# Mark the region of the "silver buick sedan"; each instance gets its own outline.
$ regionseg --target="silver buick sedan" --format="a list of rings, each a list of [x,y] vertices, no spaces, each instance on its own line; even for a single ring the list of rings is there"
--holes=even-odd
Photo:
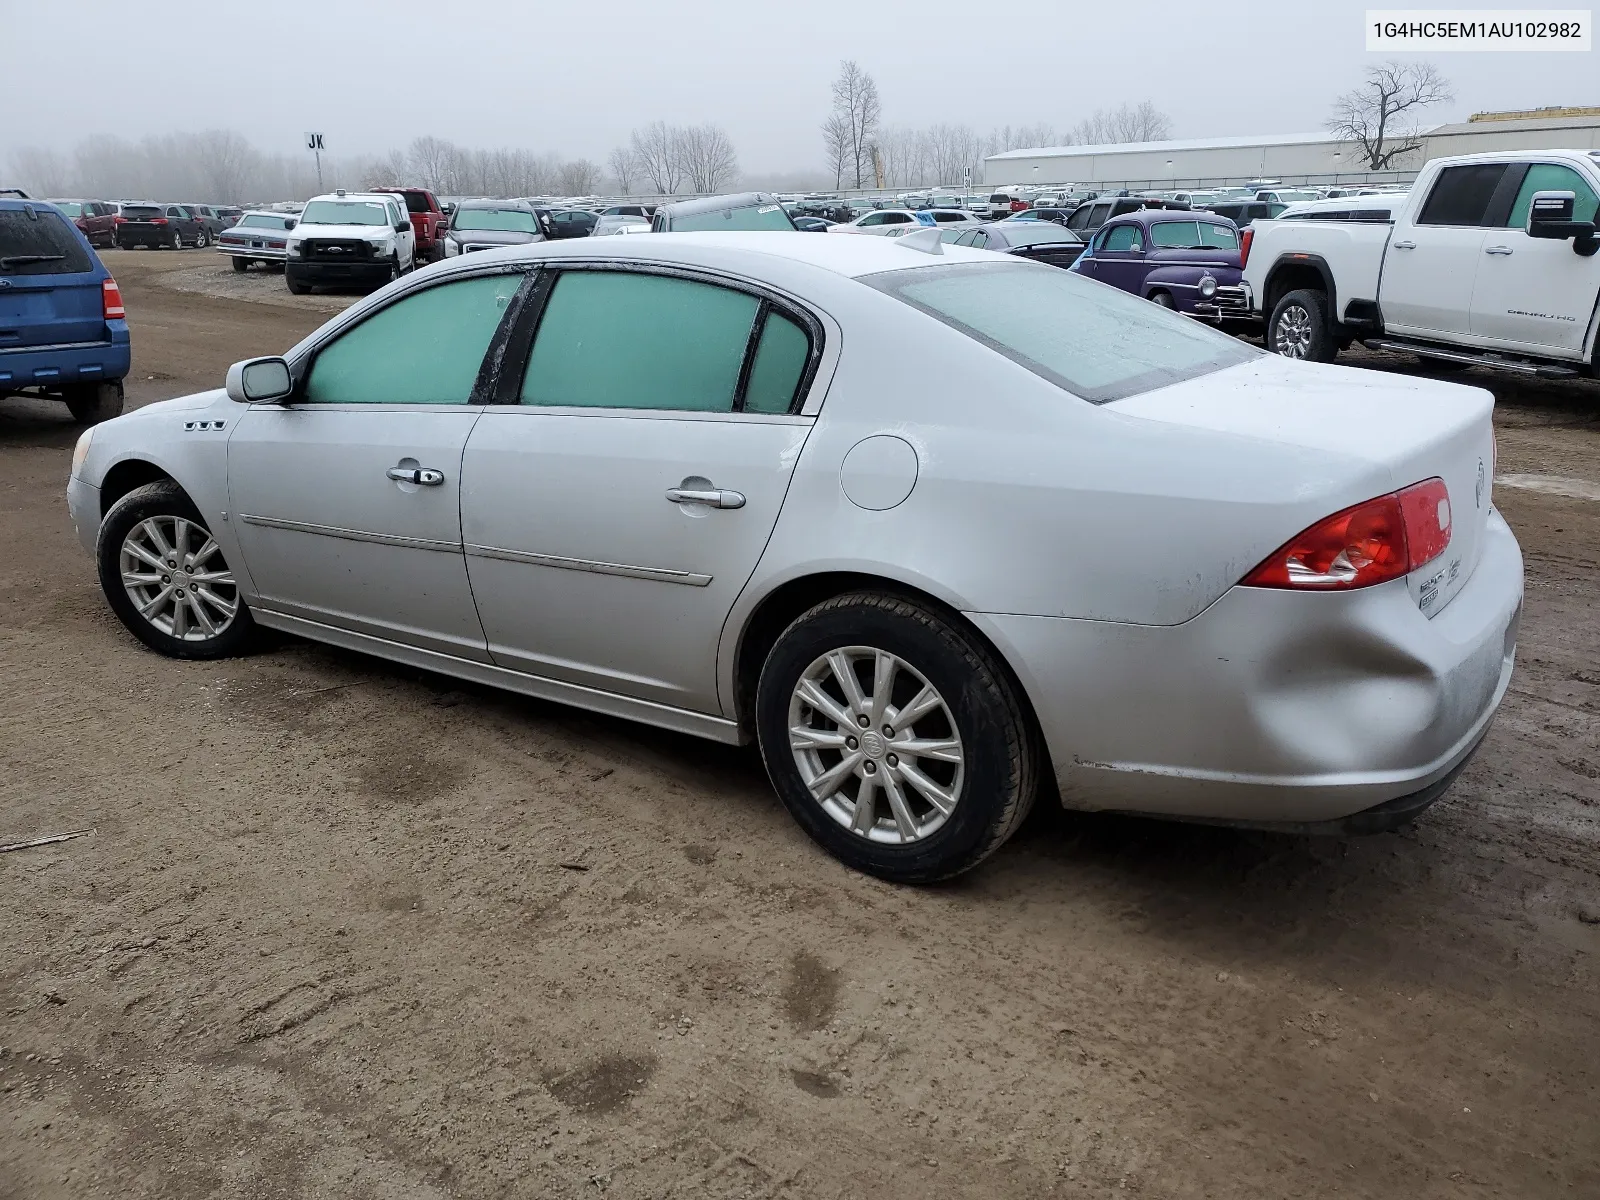
[[[898,239],[716,232],[551,242],[468,255],[406,277],[352,307],[283,356],[235,364],[221,389],[149,406],[85,432],[72,462],[69,509],[113,609],[137,639],[175,658],[241,654],[262,625],[451,675],[730,743],[757,741],[777,793],[808,834],[847,864],[895,881],[928,881],[969,869],[1006,841],[1041,792],[1071,806],[1296,830],[1375,831],[1408,820],[1441,794],[1482,739],[1511,676],[1523,577],[1518,542],[1492,505],[1492,398],[1479,389],[1270,357],[1202,325],[1061,269],[946,244],[935,229]]]

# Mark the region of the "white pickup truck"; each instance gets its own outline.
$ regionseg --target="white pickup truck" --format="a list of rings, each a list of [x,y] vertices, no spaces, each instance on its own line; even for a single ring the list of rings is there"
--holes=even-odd
[[[1596,344],[1600,313],[1600,242],[1595,225],[1600,193],[1600,151],[1559,150],[1482,154],[1432,160],[1391,212],[1255,223],[1242,240],[1243,276],[1253,312],[1266,319],[1266,346],[1287,357],[1326,361],[1353,343],[1416,354],[1436,365],[1477,365],[1547,377],[1600,376]]]

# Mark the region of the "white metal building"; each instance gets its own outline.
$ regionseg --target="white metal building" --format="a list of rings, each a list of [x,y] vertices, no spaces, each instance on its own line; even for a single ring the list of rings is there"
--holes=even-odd
[[[1181,185],[1239,183],[1262,178],[1327,182],[1368,178],[1358,149],[1326,132],[1194,139],[1109,145],[1019,149],[985,158],[984,175],[988,187],[1048,185],[1121,185],[1156,189]],[[1526,113],[1480,113],[1467,122],[1435,127],[1424,132],[1422,150],[1395,161],[1391,170],[1408,178],[1427,160],[1443,156],[1504,150],[1566,148],[1600,148],[1600,108],[1538,110]]]
[[[1350,148],[1325,132],[1316,133],[1195,139],[1094,146],[1074,146],[1015,150],[985,158],[984,171],[988,186],[1141,182],[1159,188],[1163,181],[1244,180],[1358,172],[1363,169]],[[1420,162],[1403,164],[1414,169]]]

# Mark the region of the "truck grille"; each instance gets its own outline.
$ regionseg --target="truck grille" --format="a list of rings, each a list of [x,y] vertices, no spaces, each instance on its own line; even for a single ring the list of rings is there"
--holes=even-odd
[[[303,248],[303,257],[336,262],[367,261],[370,257],[370,246],[366,241],[358,239],[306,239]]]

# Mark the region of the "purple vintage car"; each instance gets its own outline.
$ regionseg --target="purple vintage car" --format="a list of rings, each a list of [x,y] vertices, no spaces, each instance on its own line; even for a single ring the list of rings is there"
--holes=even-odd
[[[1220,324],[1236,325],[1250,322],[1250,307],[1241,280],[1240,233],[1232,221],[1205,212],[1156,209],[1125,214],[1109,221],[1096,232],[1088,248],[1069,269],[1178,311]]]

